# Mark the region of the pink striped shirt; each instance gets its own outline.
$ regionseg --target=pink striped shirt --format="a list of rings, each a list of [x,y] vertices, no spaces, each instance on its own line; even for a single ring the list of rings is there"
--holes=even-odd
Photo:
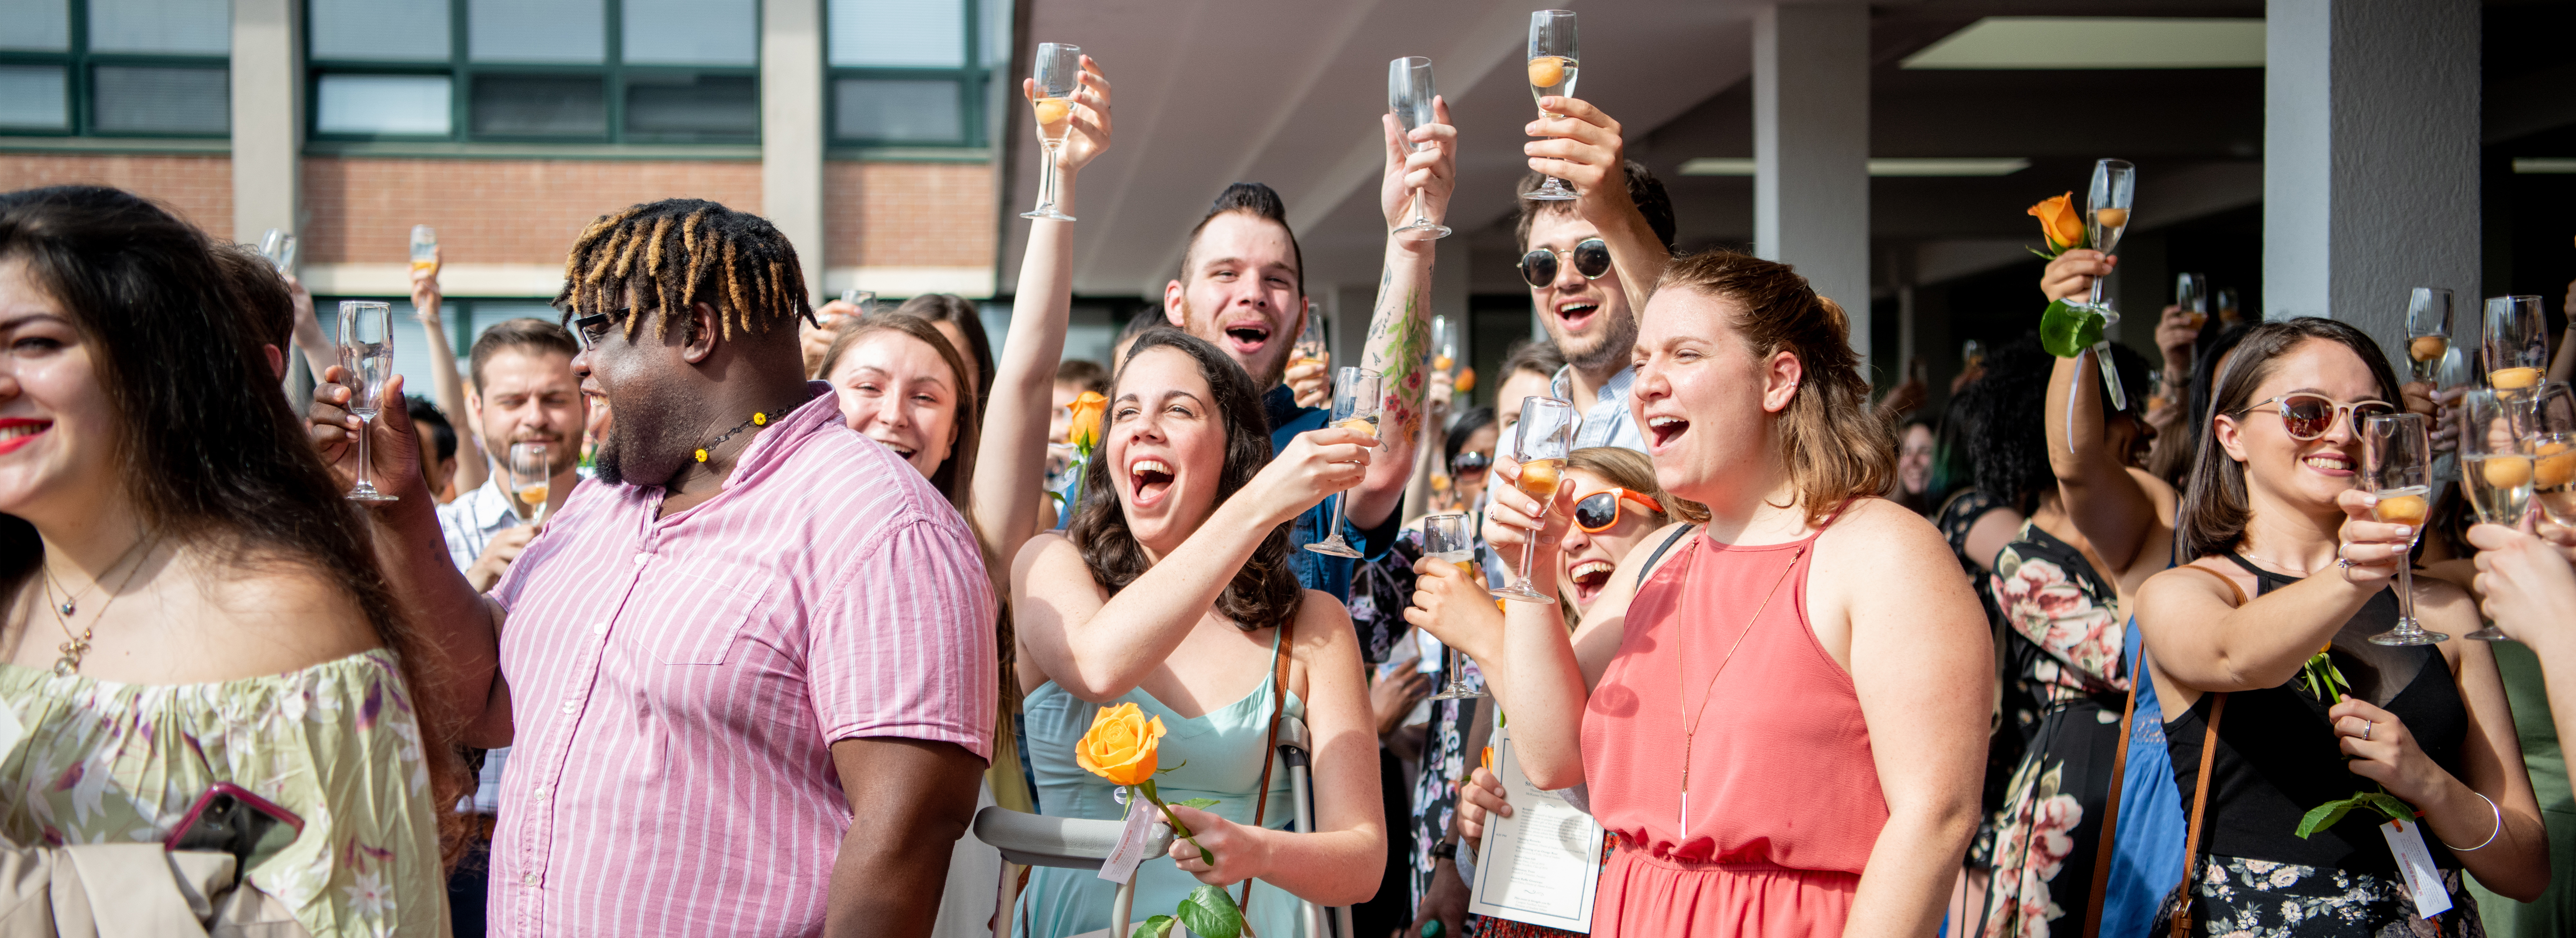
[[[899,737],[955,743],[988,758],[996,705],[995,604],[972,532],[921,475],[889,450],[846,429],[827,388],[816,383],[817,397],[753,439],[720,494],[694,508],[656,519],[662,489],[584,481],[490,594],[509,614],[500,639],[501,669],[509,684],[516,731],[493,848],[489,914],[494,934],[529,936],[683,934],[781,936],[820,934],[834,859],[852,817],[828,745],[856,737]]]

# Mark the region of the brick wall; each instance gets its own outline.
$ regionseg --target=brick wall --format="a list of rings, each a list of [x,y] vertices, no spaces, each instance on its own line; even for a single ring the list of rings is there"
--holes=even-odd
[[[992,203],[993,172],[990,163],[913,163],[831,161],[825,166],[827,265],[833,267],[988,267],[994,264],[995,215]]]
[[[754,214],[761,210],[760,166],[756,162],[676,161],[472,160],[314,157],[303,161],[304,198],[309,220],[304,230],[305,256],[312,263],[401,262],[407,259],[410,226],[427,223],[437,229],[445,261],[467,263],[560,263],[581,229],[598,217],[638,203],[673,197],[705,198]]]
[[[221,155],[0,154],[0,192],[60,184],[98,184],[118,187],[157,201],[218,239],[231,240],[234,221],[230,157]]]

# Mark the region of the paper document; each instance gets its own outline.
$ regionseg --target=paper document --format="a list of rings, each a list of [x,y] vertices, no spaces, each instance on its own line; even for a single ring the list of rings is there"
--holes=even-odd
[[[1561,793],[1536,789],[1521,769],[1507,729],[1496,733],[1494,770],[1515,812],[1508,818],[1489,815],[1477,864],[1468,913],[1501,918],[1589,934],[1600,871],[1604,830],[1591,817],[1567,803]]]

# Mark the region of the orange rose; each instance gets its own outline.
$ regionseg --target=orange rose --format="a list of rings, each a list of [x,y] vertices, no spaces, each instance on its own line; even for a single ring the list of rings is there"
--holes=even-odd
[[[2085,221],[2071,208],[2071,192],[2041,201],[2028,209],[2026,213],[2041,220],[2044,235],[2054,253],[2082,246],[2086,233]]]
[[[1133,786],[1150,779],[1156,773],[1158,741],[1166,732],[1159,718],[1144,718],[1136,704],[1124,703],[1098,712],[1092,725],[1080,742],[1075,756],[1078,766],[1118,785]]]
[[[1107,400],[1101,393],[1086,390],[1068,405],[1069,423],[1069,442],[1077,448],[1087,450],[1098,443],[1101,429],[1101,416]]]

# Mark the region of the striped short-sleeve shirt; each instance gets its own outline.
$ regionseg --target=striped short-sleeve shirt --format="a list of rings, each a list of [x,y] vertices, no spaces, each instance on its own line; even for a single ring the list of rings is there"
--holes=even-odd
[[[490,928],[511,936],[690,934],[819,935],[838,845],[852,819],[828,746],[844,738],[897,737],[954,743],[988,758],[996,705],[995,602],[972,532],[921,475],[891,451],[845,428],[825,387],[811,401],[753,438],[719,495],[687,510],[658,517],[663,489],[584,481],[491,592],[508,614],[500,639],[501,670],[508,683],[516,731],[491,858]]]

